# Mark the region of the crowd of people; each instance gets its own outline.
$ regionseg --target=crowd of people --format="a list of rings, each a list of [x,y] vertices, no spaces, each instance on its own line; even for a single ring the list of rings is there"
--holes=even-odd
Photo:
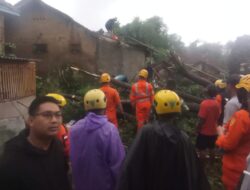
[[[27,121],[27,127],[16,136],[5,143],[3,154],[0,159],[0,189],[7,190],[122,190],[209,190],[210,186],[204,168],[208,159],[212,162],[215,157],[215,150],[223,155],[222,162],[222,181],[226,190],[250,190],[249,163],[246,159],[250,151],[250,75],[240,76],[232,75],[226,82],[219,80],[207,87],[207,98],[201,102],[198,114],[198,122],[196,127],[197,135],[196,143],[194,146],[187,134],[181,130],[180,121],[183,102],[173,89],[162,89],[155,93],[152,85],[147,81],[149,72],[143,68],[138,74],[138,81],[132,85],[129,98],[137,120],[137,134],[126,155],[119,133],[119,123],[117,117],[117,109],[122,115],[124,112],[119,93],[115,88],[111,87],[111,76],[107,73],[103,73],[100,78],[101,85],[99,89],[92,89],[84,95],[83,102],[86,113],[85,117],[81,119],[68,129],[63,123],[62,109],[68,103],[62,95],[52,93],[36,98],[29,107],[28,111],[29,117]],[[154,120],[148,119],[154,113]]]

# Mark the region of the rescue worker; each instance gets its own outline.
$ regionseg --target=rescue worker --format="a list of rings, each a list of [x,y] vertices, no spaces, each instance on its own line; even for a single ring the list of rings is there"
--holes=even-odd
[[[70,158],[72,166],[73,182],[74,182],[75,190],[114,190],[117,182],[117,180],[125,154],[124,148],[121,141],[117,128],[110,122],[108,120],[105,114],[106,100],[105,94],[99,89],[94,89],[87,92],[84,97],[84,106],[87,113],[86,117],[80,120],[70,128]]]
[[[227,83],[222,80],[223,79],[220,79],[216,80],[214,84],[215,84],[217,90],[217,94],[215,98],[218,103],[219,103],[220,107],[220,116],[218,120],[218,125],[222,126],[223,124],[224,112],[224,108],[226,103],[226,99],[225,95],[226,91]]]
[[[103,85],[99,88],[104,92],[107,99],[106,115],[107,115],[109,121],[113,123],[116,127],[118,127],[117,112],[117,107],[120,111],[122,115],[123,113],[123,109],[118,91],[110,86],[111,77],[110,76],[108,73],[103,73],[100,78],[101,85]]]
[[[135,107],[136,111],[137,127],[137,131],[142,128],[143,125],[149,121],[150,111],[153,101],[154,95],[154,91],[152,85],[148,82],[147,81],[148,76],[148,72],[146,69],[142,69],[138,74],[139,80],[135,83],[132,86],[130,94],[130,100],[132,107]]]
[[[57,134],[57,138],[62,142],[64,148],[64,152],[68,159],[69,155],[69,139],[68,130],[66,126],[62,123],[59,128],[59,130]],[[47,96],[52,97],[57,100],[59,104],[58,104],[61,110],[67,103],[67,102],[64,96],[61,95],[56,93],[50,93],[45,96]]]
[[[110,32],[112,35],[113,33],[114,26],[117,21],[117,20],[116,16],[115,18],[112,18],[108,20],[105,24],[105,26],[108,32]]]
[[[166,90],[162,90],[157,92],[154,98],[154,107],[156,115],[156,120],[145,125],[138,134],[127,154],[119,181],[117,190],[196,190],[205,190],[210,189],[207,179],[200,165],[195,149],[186,133],[180,130],[178,123],[179,120],[177,116],[181,113],[181,101],[178,95],[174,91]]]
[[[225,153],[224,152],[222,163],[223,163],[222,170],[222,179],[223,183],[227,190],[234,190],[236,187],[241,175],[243,171],[246,167],[246,160],[245,162],[247,156],[250,151],[250,116],[249,118],[250,110],[250,73],[241,78],[239,83],[235,86],[237,89],[237,95],[238,99],[242,106],[242,107],[239,111],[235,112],[225,127],[225,133],[223,127],[218,127],[217,131],[219,136],[216,142],[217,146],[223,149]]]

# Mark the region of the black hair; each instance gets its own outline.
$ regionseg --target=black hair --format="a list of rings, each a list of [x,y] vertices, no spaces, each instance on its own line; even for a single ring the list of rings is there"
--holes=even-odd
[[[55,98],[47,96],[40,96],[42,97],[38,97],[33,100],[30,105],[28,109],[28,112],[30,116],[34,116],[37,112],[39,108],[40,105],[44,103],[48,103],[48,102],[57,104],[59,107],[58,103],[59,105],[59,103]]]
[[[211,84],[207,86],[207,93],[209,96],[210,97],[215,97],[217,93],[217,89],[215,85],[213,84]]]
[[[241,88],[237,89],[237,93],[238,101],[241,103],[242,107],[240,108],[247,110],[248,110],[248,100],[247,102],[248,96],[248,91],[244,88]]]
[[[239,83],[240,79],[240,76],[236,74],[234,74],[230,76],[227,80],[227,84],[229,84],[233,86],[234,86]]]

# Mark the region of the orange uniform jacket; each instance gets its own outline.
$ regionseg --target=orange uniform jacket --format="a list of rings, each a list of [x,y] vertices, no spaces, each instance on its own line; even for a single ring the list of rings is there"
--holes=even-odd
[[[57,138],[61,141],[64,147],[64,152],[67,157],[69,157],[69,140],[68,131],[66,127],[65,125],[64,127],[63,123],[61,126],[60,124],[59,130],[57,134]]]
[[[230,120],[225,127],[227,130],[226,134],[219,137],[216,142],[217,145],[225,150],[225,154],[223,156],[223,173],[222,180],[227,189],[228,190],[234,190],[239,180],[243,170],[246,168],[246,158],[250,151],[250,119],[249,112],[242,109],[234,114]]]
[[[105,93],[107,100],[106,114],[107,116],[109,121],[113,123],[116,127],[118,127],[117,114],[116,110],[118,105],[121,103],[119,94],[117,90],[113,88],[108,85],[103,85],[100,89]]]
[[[149,117],[151,106],[153,102],[154,97],[154,93],[152,85],[144,80],[140,79],[137,83],[133,84],[131,89],[130,98],[131,104],[136,106],[136,114],[138,129],[140,129],[149,119]]]

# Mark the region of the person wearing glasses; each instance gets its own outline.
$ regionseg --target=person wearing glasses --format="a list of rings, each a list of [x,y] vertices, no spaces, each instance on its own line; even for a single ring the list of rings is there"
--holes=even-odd
[[[59,106],[58,105],[58,101],[51,97],[37,97],[31,104],[28,109],[29,117],[27,122],[29,127],[20,132],[21,133],[4,144],[4,152],[0,159],[0,189],[17,190],[70,190],[70,185],[67,175],[67,171],[68,169],[66,159],[64,155],[62,143],[56,138],[59,128],[62,122],[62,114]]]

